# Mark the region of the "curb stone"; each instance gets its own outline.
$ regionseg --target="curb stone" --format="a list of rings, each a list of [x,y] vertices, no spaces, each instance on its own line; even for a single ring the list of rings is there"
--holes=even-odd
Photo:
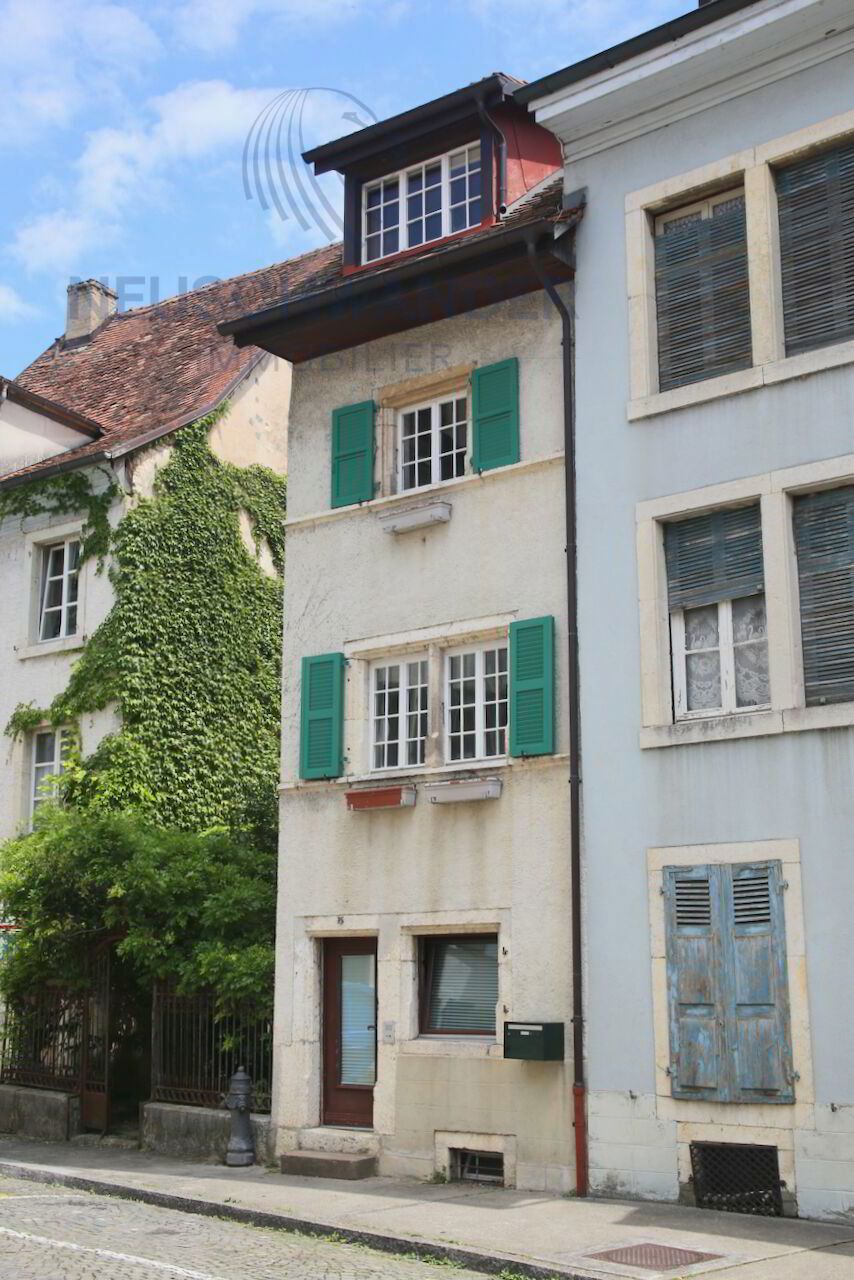
[[[462,1247],[440,1244],[420,1239],[388,1235],[273,1212],[146,1189],[0,1160],[0,1174],[42,1184],[51,1184],[201,1216],[225,1219],[245,1225],[323,1238],[333,1236],[336,1242],[365,1246],[380,1252],[407,1256],[429,1262],[452,1264],[474,1271],[497,1276],[508,1275],[524,1277],[528,1280],[591,1280],[591,1273],[539,1265],[510,1255],[486,1254]]]

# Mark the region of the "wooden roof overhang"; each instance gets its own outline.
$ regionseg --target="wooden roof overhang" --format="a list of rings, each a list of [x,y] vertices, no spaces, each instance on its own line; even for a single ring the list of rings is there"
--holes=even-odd
[[[238,347],[253,344],[295,364],[346,349],[512,298],[543,287],[531,264],[531,248],[548,249],[539,260],[555,284],[572,279],[572,235],[554,239],[554,220],[545,219],[458,242],[452,247],[378,271],[348,276],[342,283],[218,325],[220,333],[231,336]]]

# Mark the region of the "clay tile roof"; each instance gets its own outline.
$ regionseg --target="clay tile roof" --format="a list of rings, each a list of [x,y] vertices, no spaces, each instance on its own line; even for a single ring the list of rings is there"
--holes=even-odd
[[[290,292],[313,289],[340,273],[341,247],[334,244],[245,275],[234,277],[158,303],[110,316],[85,342],[68,344],[60,337],[16,378],[17,386],[97,422],[103,430],[99,439],[25,469],[30,472],[108,452],[149,435],[181,426],[214,408],[260,356],[254,348],[239,349],[217,331],[216,324],[229,309],[253,310]]]

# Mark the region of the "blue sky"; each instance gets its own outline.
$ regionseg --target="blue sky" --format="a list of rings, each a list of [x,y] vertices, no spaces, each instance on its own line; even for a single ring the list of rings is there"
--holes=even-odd
[[[285,138],[294,107],[301,107],[305,144],[312,145],[467,84],[496,69],[530,80],[697,6],[695,0],[413,0],[162,0],[92,3],[85,0],[0,0],[0,47],[4,52],[0,91],[0,374],[13,377],[64,329],[65,288],[70,279],[98,276],[119,287],[122,305],[139,305],[180,291],[198,281],[234,275],[302,252],[328,239],[297,204],[280,216],[260,171],[266,211],[250,173],[251,199],[247,199],[243,176],[244,143],[255,121],[277,96],[303,87],[312,93],[281,98]],[[324,187],[332,206],[340,196],[335,176]]]

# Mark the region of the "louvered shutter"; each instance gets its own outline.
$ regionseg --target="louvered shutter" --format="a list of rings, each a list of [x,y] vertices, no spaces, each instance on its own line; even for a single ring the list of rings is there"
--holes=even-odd
[[[724,1001],[720,935],[720,891],[719,868],[708,866],[664,868],[667,974],[672,1092],[675,1098],[726,1100],[727,1081],[723,1034]]]
[[[659,367],[659,387],[662,391],[751,366],[752,352],[744,196],[738,196],[713,207],[711,216],[674,220],[655,236],[655,269]]]
[[[302,658],[301,674],[301,713],[300,776],[304,779],[335,778],[343,772],[343,715],[344,656],[341,652]]]
[[[520,458],[519,424],[518,362],[515,357],[502,362],[477,369],[472,374],[472,399],[473,433],[472,466],[474,471],[482,471],[516,463]]]
[[[728,936],[732,960],[728,1021],[732,1028],[733,1100],[786,1103],[794,1102],[781,866],[777,861],[720,868],[725,874],[724,906],[729,916]]]
[[[333,410],[332,418],[331,505],[338,507],[371,500],[374,495],[374,430],[375,408],[373,401],[366,401]]]
[[[515,756],[530,756],[554,753],[554,619],[548,616],[512,623],[509,630],[510,646],[510,755]]]
[[[790,355],[854,337],[854,142],[804,159],[777,172],[783,303],[786,351]]]
[[[854,699],[854,487],[850,486],[796,498],[794,502],[794,527],[798,566],[803,659],[806,703],[813,705]]]
[[[430,1028],[447,1032],[469,1032],[494,1033],[496,1025],[496,1008],[498,993],[497,938],[473,938],[469,939],[433,939],[429,943],[432,953],[429,959],[431,973],[428,1024]]]
[[[763,563],[760,509],[757,505],[725,509],[665,524],[665,547],[670,608],[690,607],[753,595],[763,590]]]

